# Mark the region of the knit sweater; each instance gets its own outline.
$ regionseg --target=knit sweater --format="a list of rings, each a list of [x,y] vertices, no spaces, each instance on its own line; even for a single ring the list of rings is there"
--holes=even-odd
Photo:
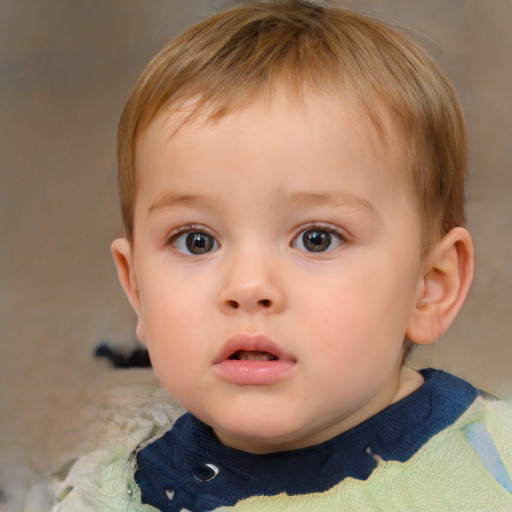
[[[54,512],[205,511],[258,511],[419,510],[512,511],[512,406],[480,391],[461,379],[437,370],[422,370],[425,382],[419,389],[355,427],[322,444],[298,450],[260,455],[238,451],[221,445],[209,427],[188,413],[178,419],[172,428],[155,439],[147,439],[154,433],[149,422],[132,432],[119,446],[87,455],[65,468],[51,488],[46,488],[47,510]]]

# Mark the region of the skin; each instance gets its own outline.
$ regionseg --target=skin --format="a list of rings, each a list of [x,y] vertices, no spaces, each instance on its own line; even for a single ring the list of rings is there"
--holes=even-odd
[[[400,140],[389,125],[387,141],[380,140],[362,120],[361,111],[329,95],[306,95],[304,106],[280,92],[268,103],[260,99],[214,123],[199,117],[176,129],[179,114],[162,111],[140,137],[136,156],[137,180],[133,243],[118,238],[112,247],[122,284],[138,316],[138,337],[147,345],[156,374],[166,389],[184,407],[212,427],[220,441],[229,446],[256,453],[295,449],[320,443],[352,427],[420,387],[423,378],[402,365],[404,335],[421,343],[433,343],[447,328],[462,303],[470,281],[472,256],[469,234],[459,227],[448,234],[428,258],[422,258],[419,214],[401,174]],[[241,337],[265,337],[291,361],[290,368],[274,382],[252,385],[229,382],[220,375],[217,366],[231,340]],[[187,243],[194,232],[207,247],[204,253],[191,253]],[[322,236],[328,246],[319,248],[308,241]]]

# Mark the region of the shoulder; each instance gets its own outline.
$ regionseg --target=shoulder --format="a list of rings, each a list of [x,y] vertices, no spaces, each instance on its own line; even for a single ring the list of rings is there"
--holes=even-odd
[[[112,419],[115,427],[110,426],[109,445],[65,463],[52,475],[51,479],[40,483],[33,488],[29,494],[25,508],[25,512],[123,512],[127,511],[138,512],[156,512],[153,507],[141,504],[140,490],[134,480],[137,450],[162,435],[172,424],[176,411],[159,404],[141,407]]]
[[[428,426],[420,443],[414,443],[413,454],[402,460],[374,452],[376,467],[367,479],[347,477],[326,491],[294,496],[290,496],[284,493],[272,496],[253,497],[239,502],[229,510],[244,512],[268,510],[277,511],[307,509],[318,511],[345,510],[423,510],[428,503],[428,510],[436,511],[455,510],[478,510],[483,511],[512,510],[512,403],[498,400],[473,388],[470,384],[442,372],[427,372],[432,393],[421,392],[424,400],[418,401],[418,397],[411,397],[408,401],[414,408],[407,407],[409,419],[414,422],[413,413],[416,412],[416,427]],[[407,442],[406,431],[401,431],[400,440]],[[455,409],[458,413],[449,416],[448,411]],[[423,418],[421,406],[425,413]]]
[[[456,426],[464,433],[465,440],[478,458],[481,466],[505,489],[512,495],[512,402],[501,401],[482,393],[461,418]]]

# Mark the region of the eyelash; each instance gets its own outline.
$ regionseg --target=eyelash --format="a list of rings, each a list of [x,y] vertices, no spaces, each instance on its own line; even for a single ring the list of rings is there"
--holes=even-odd
[[[314,222],[308,225],[302,225],[296,232],[292,239],[291,246],[303,252],[319,255],[332,251],[347,243],[347,238],[337,229],[327,224],[319,222]],[[217,250],[220,246],[216,236],[203,226],[192,224],[188,224],[177,229],[166,238],[165,246],[173,246],[175,250],[183,254],[191,256],[198,256],[206,254],[213,250]],[[201,252],[201,246],[196,246],[199,251],[195,254],[188,244],[189,240],[185,238],[183,242],[187,247],[178,248],[177,244],[182,236],[194,233],[208,237],[211,244],[204,252]],[[329,235],[329,239],[321,238],[313,242],[313,246],[306,248],[305,244],[312,242],[304,238],[307,232],[315,232]],[[338,246],[332,247],[332,238],[336,238]],[[327,245],[324,249],[321,244],[327,239]],[[299,247],[302,243],[303,248]],[[302,234],[302,241],[300,238]]]
[[[348,241],[346,235],[342,233],[340,229],[336,228],[331,225],[319,222],[314,222],[308,225],[303,225],[298,228],[292,240],[292,247],[298,248],[295,243],[309,231],[316,231],[329,234],[338,240],[339,244],[337,247],[331,248],[331,243],[327,246],[326,250],[316,251],[304,251],[310,254],[320,255],[334,250],[347,243]],[[299,250],[304,250],[299,248]]]
[[[176,245],[180,238],[187,234],[196,233],[205,235],[209,237],[213,240],[213,243],[219,246],[219,242],[217,241],[217,237],[211,233],[208,229],[201,225],[192,224],[188,224],[180,227],[174,231],[167,237],[165,242],[165,246],[174,246],[175,249],[183,254],[187,253],[176,248]],[[194,256],[198,256],[193,254],[189,254],[187,255]]]

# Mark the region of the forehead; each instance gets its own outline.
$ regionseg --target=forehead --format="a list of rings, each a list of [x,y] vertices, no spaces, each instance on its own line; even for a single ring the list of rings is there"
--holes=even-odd
[[[187,140],[207,137],[213,140],[217,134],[220,138],[231,127],[234,133],[241,119],[250,117],[250,123],[267,132],[266,128],[271,124],[279,128],[275,135],[275,146],[284,145],[290,138],[290,119],[298,120],[299,125],[308,124],[311,139],[307,146],[313,145],[317,132],[326,137],[326,127],[334,138],[340,127],[350,125],[353,137],[359,139],[365,143],[369,152],[390,153],[395,158],[401,159],[403,151],[403,137],[384,102],[377,99],[370,105],[363,105],[359,97],[350,94],[328,89],[313,92],[279,84],[272,88],[254,95],[252,99],[240,105],[221,104],[205,105],[201,103],[201,98],[193,98],[161,108],[145,126],[137,136],[135,146],[135,164],[141,164],[148,140],[159,141],[173,147],[187,146]],[[238,139],[248,139],[254,137],[254,133],[246,130],[236,135]],[[286,128],[286,132],[278,132],[281,127]]]
[[[208,111],[194,112],[194,104],[161,111],[139,138],[137,150],[138,193],[150,192],[145,209],[149,207],[163,195],[204,194],[205,188],[213,190],[224,182],[240,182],[240,190],[258,188],[259,192],[275,204],[289,192],[300,192],[294,197],[304,197],[304,192],[315,190],[327,196],[330,187],[342,188],[362,197],[367,192],[378,197],[385,182],[387,192],[404,191],[401,152],[397,136],[388,116],[383,111],[379,128],[375,127],[360,105],[349,99],[341,99],[331,94],[309,94],[300,99],[288,95],[284,91],[269,98],[260,97],[251,103],[215,120]],[[344,176],[343,184],[336,178]]]

